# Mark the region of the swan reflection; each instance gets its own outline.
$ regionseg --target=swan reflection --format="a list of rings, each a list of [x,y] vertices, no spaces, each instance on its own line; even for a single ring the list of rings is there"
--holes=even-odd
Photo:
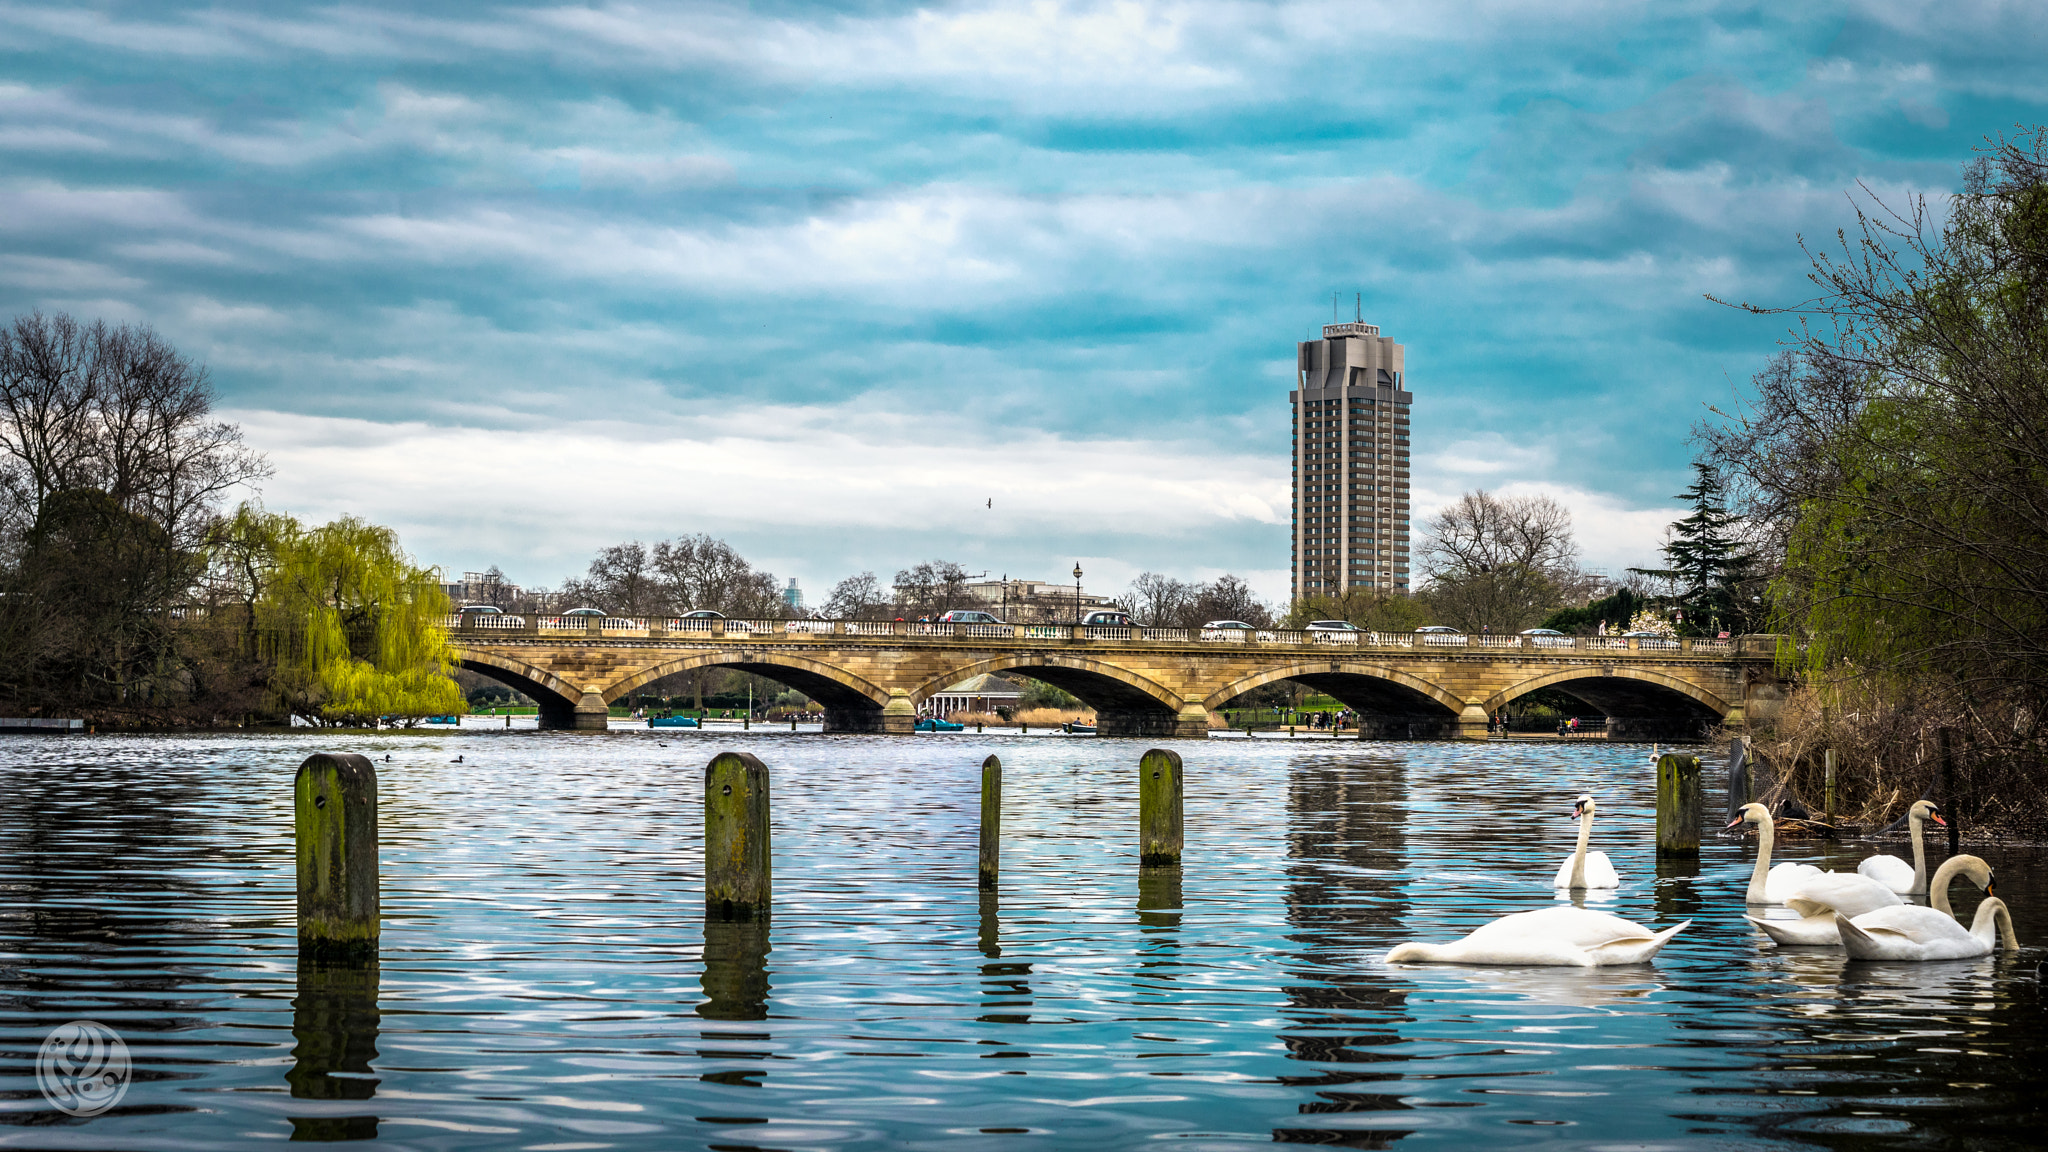
[[[1611,1008],[1642,1002],[1667,988],[1656,970],[1641,966],[1598,968],[1532,967],[1474,967],[1401,968],[1401,975],[1426,995],[1436,993],[1464,997],[1477,995],[1502,1001],[1597,1009]]]

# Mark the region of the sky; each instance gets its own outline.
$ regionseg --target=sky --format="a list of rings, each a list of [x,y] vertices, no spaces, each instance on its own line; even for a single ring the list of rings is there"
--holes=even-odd
[[[1611,570],[1651,561],[1688,476],[1690,427],[1736,394],[1786,337],[1786,319],[1748,315],[1706,297],[1792,305],[1810,294],[1800,239],[1822,244],[1856,221],[1856,198],[1941,197],[1985,138],[2048,120],[2048,13],[2029,3],[1398,2],[541,4],[44,3],[0,1],[0,316],[38,310],[148,324],[209,369],[222,411],[272,463],[260,500],[312,522],[348,514],[393,526],[419,561],[553,587],[607,544],[710,532],[819,602],[838,578],[942,557],[992,575],[1063,580],[1078,560],[1090,590],[1114,593],[1146,569],[1195,581],[1234,571],[1276,602],[1286,597],[1292,347],[1334,316],[1360,315],[1403,344],[1414,407],[1415,522],[1472,488],[1551,494],[1572,509],[1586,564]]]

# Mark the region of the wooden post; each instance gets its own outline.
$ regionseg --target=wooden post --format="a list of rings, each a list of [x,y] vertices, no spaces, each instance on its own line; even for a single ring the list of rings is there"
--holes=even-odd
[[[979,859],[979,888],[993,890],[998,887],[1000,851],[1000,821],[1002,786],[1002,766],[997,756],[991,755],[984,760],[981,773]]]
[[[1667,754],[1659,758],[1657,769],[1657,804],[1656,815],[1657,851],[1660,856],[1698,856],[1703,809],[1700,782],[1701,763],[1698,756]]]
[[[1948,854],[1953,856],[1959,853],[1960,815],[1956,802],[1957,798],[1954,776],[1955,749],[1953,729],[1944,727],[1938,733],[1942,795],[1941,806],[1948,825]]]
[[[1836,805],[1836,752],[1832,747],[1824,752],[1824,819],[1829,824],[1833,824]]]
[[[362,755],[318,753],[304,760],[295,778],[295,828],[297,871],[297,926],[302,953],[349,958],[375,956],[380,933],[378,846],[375,768]]]
[[[704,851],[706,915],[733,918],[765,917],[769,912],[772,892],[771,871],[769,770],[758,758],[749,753],[725,752],[716,756],[705,769],[705,828]]]
[[[1183,812],[1182,761],[1176,752],[1154,748],[1143,755],[1139,766],[1140,850],[1140,866],[1174,865],[1180,862],[1183,845]]]
[[[1730,744],[1727,778],[1727,818],[1731,820],[1738,816],[1742,807],[1750,802],[1749,763],[1749,751],[1747,738],[1737,737]]]

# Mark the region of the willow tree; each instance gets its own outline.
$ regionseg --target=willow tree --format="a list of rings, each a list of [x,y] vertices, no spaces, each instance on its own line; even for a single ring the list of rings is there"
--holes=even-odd
[[[273,688],[281,704],[295,715],[332,723],[361,723],[380,716],[416,718],[464,711],[464,700],[450,673],[455,663],[442,620],[453,607],[431,572],[412,563],[392,530],[348,517],[307,529],[288,516],[257,514],[248,526],[266,545],[261,588],[254,590],[255,632],[266,656],[274,665]]]

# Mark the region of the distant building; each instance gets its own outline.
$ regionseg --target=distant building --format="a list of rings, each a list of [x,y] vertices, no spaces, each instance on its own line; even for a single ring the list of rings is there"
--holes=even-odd
[[[944,716],[959,712],[993,712],[1000,707],[1014,708],[1022,701],[1022,691],[1015,683],[990,674],[981,674],[943,689],[929,697],[920,707],[920,712],[927,716]]]
[[[1413,397],[1406,389],[1403,346],[1381,335],[1377,325],[1359,322],[1324,325],[1321,339],[1298,344],[1298,389],[1290,393],[1293,439],[1292,596],[1334,595],[1348,588],[1375,588],[1404,594],[1410,590],[1410,413]]]
[[[495,569],[485,572],[465,572],[459,581],[448,581],[442,569],[436,568],[442,590],[459,605],[468,604],[487,604],[507,608],[522,598],[526,592],[520,586],[504,580],[501,573]]]
[[[976,606],[1012,623],[1049,623],[1072,622],[1078,608],[1080,612],[1114,606],[1110,598],[1079,591],[1078,597],[1074,585],[1036,580],[1006,579],[974,582],[964,586],[964,590]]]
[[[783,601],[788,608],[799,611],[803,609],[803,597],[796,578],[793,577],[789,579],[787,587],[782,590],[781,596]]]

